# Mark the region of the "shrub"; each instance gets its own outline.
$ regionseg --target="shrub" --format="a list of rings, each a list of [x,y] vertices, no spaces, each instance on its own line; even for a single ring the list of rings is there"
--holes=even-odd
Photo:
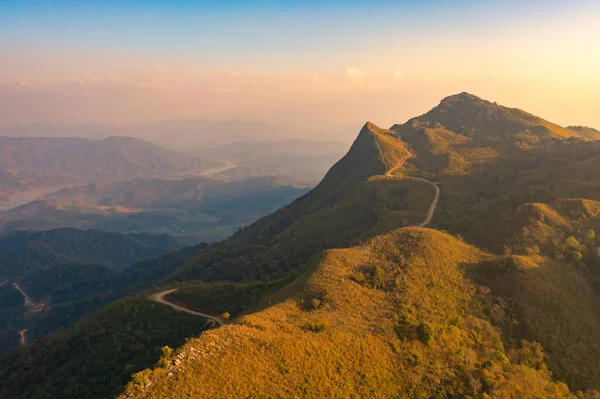
[[[420,323],[418,327],[417,328],[417,335],[420,340],[424,343],[427,344],[432,340],[433,336],[433,329],[429,324],[425,323]]]
[[[304,324],[302,328],[306,331],[314,332],[315,333],[323,331],[329,327],[329,325],[325,322],[309,322],[305,324]]]

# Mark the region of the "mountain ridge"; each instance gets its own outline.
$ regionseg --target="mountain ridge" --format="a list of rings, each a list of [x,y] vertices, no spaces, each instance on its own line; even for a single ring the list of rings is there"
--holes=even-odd
[[[586,139],[542,119],[465,94],[450,97],[431,112],[388,130],[366,123],[347,154],[335,164],[317,187],[291,204],[242,229],[227,240],[202,248],[190,248],[133,267],[135,278],[126,282],[142,292],[116,303],[72,328],[10,355],[2,364],[5,397],[16,398],[27,388],[27,397],[64,392],[64,385],[77,369],[80,384],[69,391],[69,398],[103,398],[121,394],[120,398],[247,397],[311,397],[450,398],[596,398],[600,381],[595,354],[600,353],[597,310],[600,296],[600,246],[595,231],[600,231],[600,175],[594,166],[600,153],[600,142]],[[104,346],[120,336],[155,329],[161,337],[170,320],[162,314],[142,323],[136,315],[155,309],[175,313],[170,307],[146,300],[150,294],[176,288],[169,298],[199,312],[231,313],[230,324],[208,332],[197,331],[181,348],[136,361],[134,356],[108,353]],[[113,384],[98,386],[91,360],[97,352],[110,367]],[[436,195],[432,187],[416,178],[425,178],[441,189],[431,228],[418,228]],[[143,351],[156,341],[151,333],[138,342]],[[65,347],[77,355],[69,359],[59,353]],[[86,342],[83,331],[94,331],[93,342]],[[172,327],[174,336],[181,337],[178,325]]]

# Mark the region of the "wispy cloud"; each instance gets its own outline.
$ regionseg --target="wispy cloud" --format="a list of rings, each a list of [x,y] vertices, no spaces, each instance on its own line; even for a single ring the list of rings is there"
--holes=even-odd
[[[21,80],[19,81],[17,81],[16,84],[21,87],[26,87],[28,86],[28,82]]]
[[[357,68],[350,67],[345,69],[345,74],[347,77],[354,78],[361,78],[365,76],[365,73],[361,71],[361,70]]]
[[[89,85],[97,81],[97,78],[95,76],[91,75],[90,76],[84,77],[79,79],[78,82],[82,85]]]
[[[158,65],[156,65],[155,69],[157,70],[155,71],[161,72],[159,73],[169,74],[169,70],[168,70],[165,68]]]

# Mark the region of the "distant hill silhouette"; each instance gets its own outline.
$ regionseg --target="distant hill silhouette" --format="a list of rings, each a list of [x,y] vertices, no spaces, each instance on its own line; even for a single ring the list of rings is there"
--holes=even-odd
[[[67,183],[75,181],[118,179],[147,178],[169,174],[196,173],[223,165],[220,161],[205,160],[166,149],[146,141],[129,137],[110,137],[100,140],[79,138],[9,137],[0,137],[0,184],[2,188],[20,187],[25,185]]]

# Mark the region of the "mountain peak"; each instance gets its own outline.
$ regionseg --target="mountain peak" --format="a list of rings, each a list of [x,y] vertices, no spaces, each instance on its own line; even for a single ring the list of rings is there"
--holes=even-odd
[[[363,126],[360,131],[353,145],[353,146],[358,144],[359,142],[360,144],[359,138],[366,136],[367,137],[373,137],[374,135],[381,134],[385,131],[381,128],[373,123],[369,121],[367,121]]]
[[[371,122],[366,122],[346,155],[331,168],[320,184],[314,189],[321,192],[326,186],[326,191],[339,188],[348,184],[363,181],[372,176],[383,174],[396,165],[402,157],[406,157],[407,151],[402,142],[394,132],[379,127]]]
[[[501,108],[498,104],[490,102],[472,94],[465,92],[453,95],[444,98],[437,107],[434,108],[431,112],[438,110],[446,111],[450,111],[462,113],[471,113],[476,112],[478,113],[487,112],[491,113]]]
[[[474,95],[467,92],[463,92],[448,96],[441,100],[441,104],[451,104],[457,102],[465,102],[484,103],[488,103],[488,102],[479,97]]]

